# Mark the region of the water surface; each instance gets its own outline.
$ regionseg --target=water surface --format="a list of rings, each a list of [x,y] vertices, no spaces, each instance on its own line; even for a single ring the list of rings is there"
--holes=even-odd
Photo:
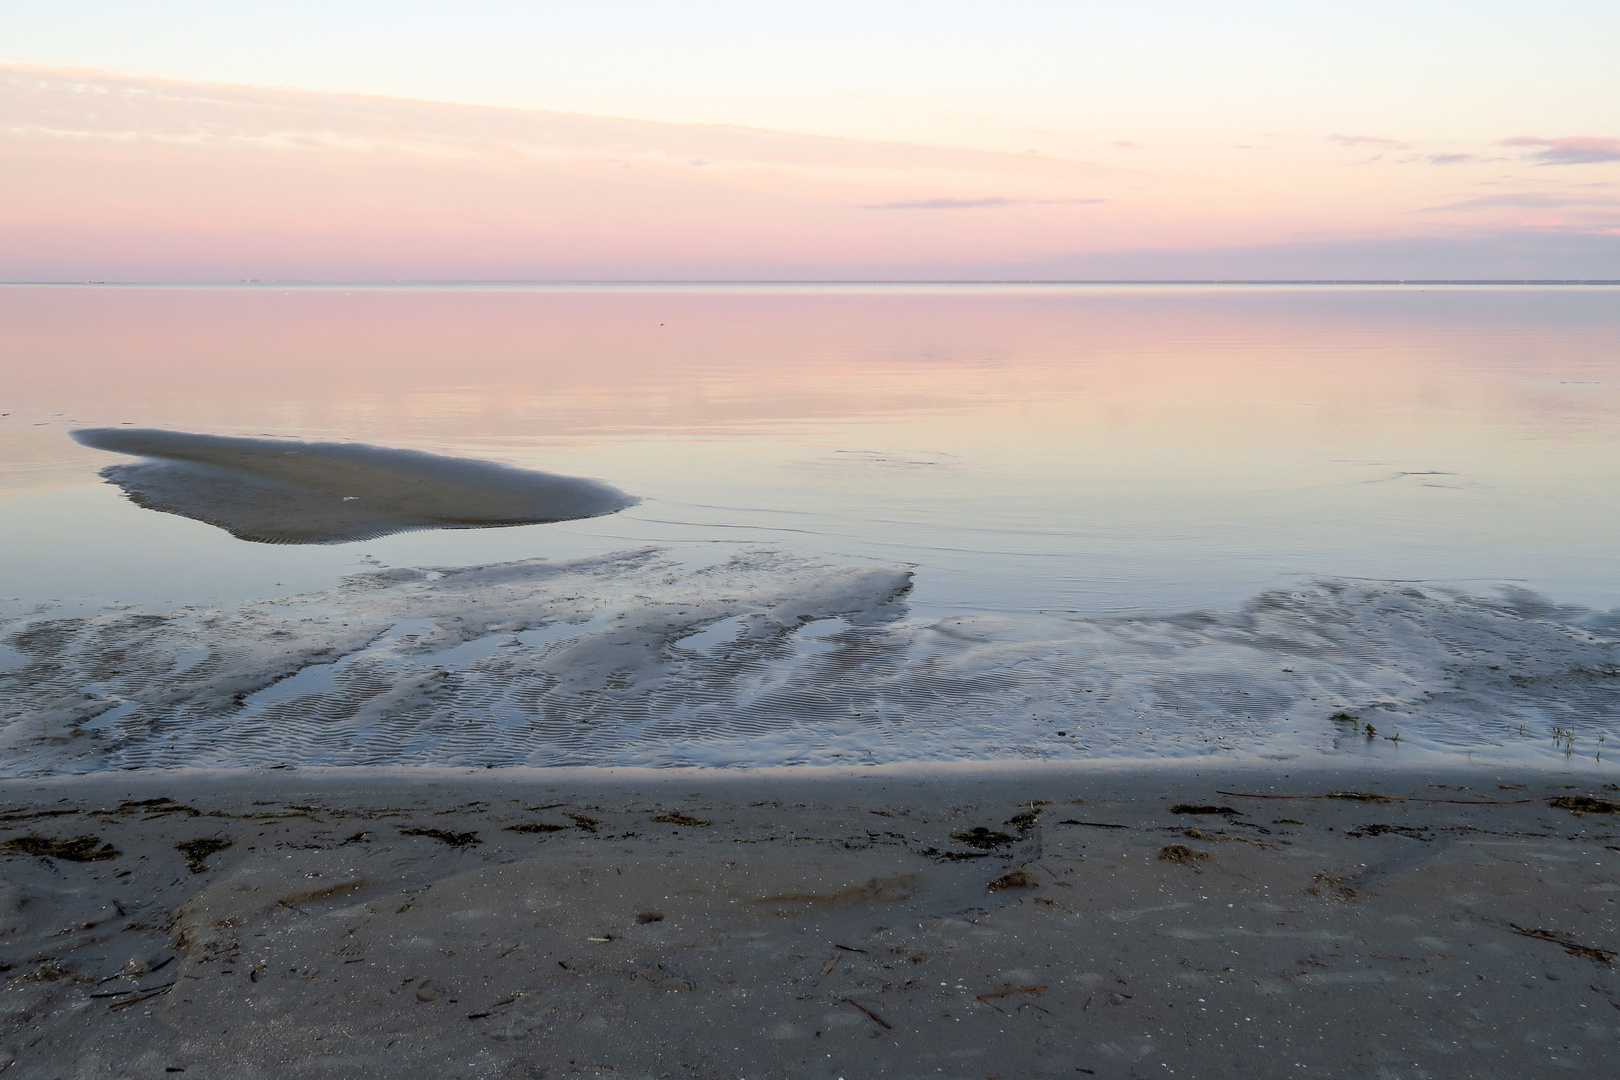
[[[1311,593],[1314,581],[1369,582],[1368,604],[1419,605],[1512,590],[1503,607],[1410,615],[1440,637],[1411,652],[1442,672],[1481,619],[1559,617],[1605,636],[1604,621],[1527,599],[1609,610],[1620,602],[1620,567],[1611,553],[1620,523],[1620,290],[1602,287],[870,286],[282,287],[0,287],[0,361],[9,375],[0,391],[0,613],[33,618],[204,605],[225,608],[328,590],[353,571],[587,559],[656,547],[672,605],[701,568],[732,564],[737,582],[816,567],[870,567],[911,575],[902,605],[880,603],[894,671],[911,671],[959,619],[1006,648],[990,666],[1031,675],[1026,722],[1077,707],[1058,687],[1092,663],[1077,641],[1100,634],[1117,667],[1132,654],[1118,619],[1211,609],[1231,626],[1267,590],[1308,597],[1319,621],[1343,593]],[[96,475],[113,457],[72,442],[71,429],[125,425],[222,435],[353,442],[481,459],[610,484],[643,501],[606,518],[499,529],[413,532],[334,546],[293,548],[244,543],[207,523],[136,507]],[[1247,652],[1243,687],[1221,692],[1266,697],[1256,740],[1279,739],[1274,721],[1329,704],[1417,708],[1359,660],[1340,664],[1315,695],[1270,685],[1291,662],[1279,660],[1261,688]],[[866,606],[831,606],[801,635],[758,653],[762,671],[859,639]],[[690,634],[745,642],[750,600],[708,625],[663,623],[647,631],[678,670],[655,679],[696,679]],[[1125,678],[1138,705],[1210,724],[1233,710],[1165,704],[1198,688],[1167,689],[1138,665]],[[973,756],[976,709],[1000,692],[978,683],[939,755]],[[870,721],[883,680],[876,667],[853,678],[839,715]],[[753,728],[732,724],[727,761],[789,760],[743,749]],[[1164,630],[1131,664],[1165,650],[1217,647]],[[1491,721],[1504,730],[1553,707],[1527,700]],[[1613,718],[1602,694],[1557,723]],[[435,632],[383,626],[375,650]],[[1158,735],[1109,743],[1122,753],[1165,741]],[[738,710],[740,667],[719,697]],[[1594,671],[1607,662],[1603,648],[1572,663]],[[586,603],[580,620],[619,617]],[[1003,744],[1035,745],[1001,725]]]
[[[641,540],[762,540],[820,553],[917,562],[920,602],[978,609],[1152,610],[1234,600],[1296,574],[1522,582],[1564,599],[1609,607],[1620,597],[1620,568],[1610,554],[1620,509],[1610,490],[1620,467],[1620,291],[1607,288],[1046,287],[118,288],[2,288],[0,494],[11,595],[113,598],[247,596],[284,575],[309,583],[362,553],[285,553],[234,544],[178,519],[134,511],[94,474],[113,459],[67,440],[70,426],[126,424],[227,434],[342,439],[470,456],[605,480],[646,500],[610,520],[497,534],[397,537],[364,546],[384,563],[575,552]],[[156,548],[189,567],[185,581],[147,557]]]

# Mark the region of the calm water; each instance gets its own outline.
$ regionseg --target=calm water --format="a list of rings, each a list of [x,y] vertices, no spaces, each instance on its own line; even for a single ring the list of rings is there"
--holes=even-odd
[[[1303,574],[1526,585],[1563,599],[1607,608],[1620,602],[1620,498],[1620,291],[1612,289],[1223,287],[255,288],[0,288],[0,557],[7,595],[25,601],[214,601],[316,587],[368,557],[393,565],[573,554],[647,541],[762,541],[805,552],[918,564],[917,603],[940,610],[1159,611],[1230,602]],[[197,522],[134,509],[94,475],[114,457],[73,445],[70,426],[126,423],[201,431],[349,439],[485,457],[608,480],[647,501],[610,520],[489,532],[412,534],[340,549],[246,545]]]
[[[1619,606],[1620,290],[1608,288],[850,286],[367,288],[256,286],[214,288],[0,287],[0,615],[76,615],[130,606],[153,611],[311,593],[357,570],[599,555],[657,543],[690,568],[749,552],[751,582],[768,575],[759,552],[844,566],[915,566],[915,584],[889,647],[916,661],[924,628],[960,616],[996,639],[1050,662],[1051,687],[1088,668],[1077,638],[1029,620],[1232,609],[1265,590],[1301,588],[1315,578],[1410,582],[1487,597],[1506,584],[1603,611]],[[74,426],[127,424],[193,431],[351,440],[486,458],[605,480],[645,501],[611,517],[546,526],[406,534],[349,545],[292,547],[245,543],[202,523],[133,507],[95,473],[116,458],[72,443]],[[1307,693],[1256,684],[1221,692],[1275,698],[1267,717],[1378,698],[1379,675],[1358,669],[1355,694],[1329,679]],[[1043,682],[1019,723],[1063,713]],[[1137,715],[1171,691],[1136,670]],[[883,692],[837,706],[869,721]],[[655,587],[632,574],[612,586],[626,595]],[[718,761],[802,760],[738,750]],[[1533,703],[1499,723],[1552,715]],[[974,755],[970,738],[935,755]],[[1469,634],[1433,631],[1449,648]]]

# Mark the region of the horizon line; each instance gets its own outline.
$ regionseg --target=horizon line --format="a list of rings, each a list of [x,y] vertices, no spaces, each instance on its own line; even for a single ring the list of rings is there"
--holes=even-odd
[[[1234,278],[1142,279],[896,278],[673,279],[664,278],[500,279],[466,278],[335,279],[250,278],[178,280],[159,281],[82,279],[0,281],[0,286],[92,286],[131,287],[275,285],[324,286],[486,285],[969,285],[1620,285],[1620,279],[1501,278],[1487,279],[1389,278],[1238,279]]]

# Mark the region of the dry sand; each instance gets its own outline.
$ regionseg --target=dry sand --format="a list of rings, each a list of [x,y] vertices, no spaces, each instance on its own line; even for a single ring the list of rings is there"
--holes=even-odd
[[[0,923],[0,1070],[12,1077],[567,1077],[1233,1077],[1506,1078],[1615,1076],[1620,1002],[1610,949],[1620,948],[1620,818],[1553,807],[1550,796],[1620,797],[1589,775],[1211,770],[852,774],[360,769],[133,773],[0,783]],[[1366,791],[1438,801],[1241,798],[1220,794]]]

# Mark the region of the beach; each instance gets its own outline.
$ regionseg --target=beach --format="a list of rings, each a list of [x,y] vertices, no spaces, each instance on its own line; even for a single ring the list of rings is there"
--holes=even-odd
[[[0,1080],[1617,1080],[1620,1070],[1620,166],[1620,5],[936,4],[196,3],[16,5],[0,66],[0,1046]]]
[[[310,287],[4,290],[18,405],[0,416],[0,1074],[31,1078],[745,1078],[1346,1077],[1371,1080],[1609,1076],[1620,1019],[1617,956],[1620,619],[1615,612],[1612,290],[1273,286]]]
[[[1228,765],[1199,762],[1147,765],[835,770],[318,769],[158,770],[3,782],[0,1067],[15,1077],[231,1076],[236,1077],[1058,1077],[1228,1076],[1443,1077],[1607,1076],[1620,1013],[1613,970],[1620,833],[1603,779],[1585,770]]]

